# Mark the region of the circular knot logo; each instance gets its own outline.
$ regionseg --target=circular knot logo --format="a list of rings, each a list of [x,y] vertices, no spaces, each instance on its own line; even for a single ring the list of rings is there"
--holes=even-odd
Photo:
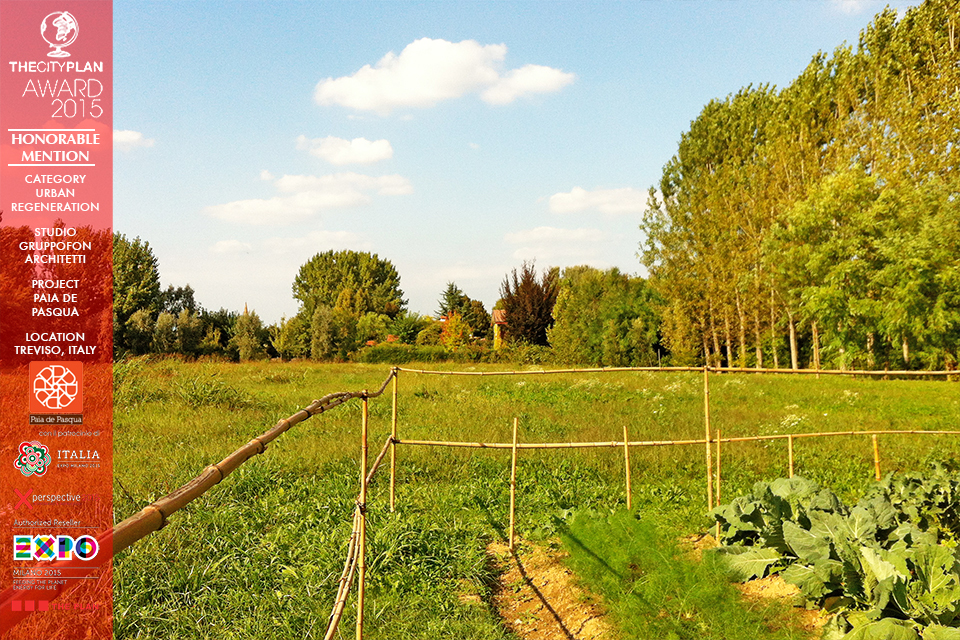
[[[54,50],[48,53],[47,57],[61,58],[70,57],[70,53],[63,50],[63,48],[72,45],[77,38],[79,31],[77,20],[71,13],[64,11],[51,13],[45,17],[41,24],[41,36]]]
[[[62,365],[51,365],[41,370],[34,378],[33,391],[36,400],[48,409],[62,409],[68,407],[75,399],[79,390],[79,383],[72,370]]]
[[[47,448],[38,441],[24,442],[20,444],[18,457],[14,464],[21,472],[24,476],[28,477],[32,475],[43,476],[47,470],[52,460]]]

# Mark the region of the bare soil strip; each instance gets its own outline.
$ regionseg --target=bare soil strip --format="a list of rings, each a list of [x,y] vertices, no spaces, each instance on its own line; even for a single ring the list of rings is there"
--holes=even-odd
[[[562,562],[565,552],[549,550],[524,542],[519,554],[512,553],[502,542],[494,542],[487,546],[487,551],[502,570],[493,602],[509,630],[525,640],[600,640],[613,636],[596,596],[591,595],[578,586],[572,573]]]

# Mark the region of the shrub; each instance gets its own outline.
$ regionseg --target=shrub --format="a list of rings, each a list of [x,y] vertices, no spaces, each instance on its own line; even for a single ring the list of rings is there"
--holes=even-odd
[[[442,346],[436,346],[412,345],[392,343],[383,343],[360,350],[356,356],[356,360],[363,363],[382,364],[402,364],[410,362],[439,362],[448,360],[450,355]]]

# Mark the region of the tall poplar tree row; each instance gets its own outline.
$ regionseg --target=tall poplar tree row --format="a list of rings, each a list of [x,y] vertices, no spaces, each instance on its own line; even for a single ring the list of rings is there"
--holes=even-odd
[[[876,16],[862,33],[857,47],[840,46],[830,57],[820,52],[787,88],[749,87],[706,105],[681,138],[676,154],[664,168],[658,200],[653,189],[644,219],[642,257],[651,274],[651,283],[665,301],[662,334],[676,361],[742,366],[905,367],[956,367],[960,341],[960,1],[929,0],[900,17],[889,9]]]

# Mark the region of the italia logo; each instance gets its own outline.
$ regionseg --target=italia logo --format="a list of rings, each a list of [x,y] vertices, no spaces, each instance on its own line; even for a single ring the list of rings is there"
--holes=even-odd
[[[30,442],[22,442],[19,447],[19,453],[17,458],[14,462],[15,467],[25,476],[28,477],[32,475],[41,476],[45,474],[51,463],[51,457],[47,447],[37,441]]]
[[[69,536],[39,535],[35,536],[25,535],[14,535],[14,560],[24,561],[35,560],[47,561],[58,560],[71,560],[75,557],[80,560],[85,561],[92,560],[98,554],[99,546],[95,538],[88,535],[83,535],[76,538]]]

